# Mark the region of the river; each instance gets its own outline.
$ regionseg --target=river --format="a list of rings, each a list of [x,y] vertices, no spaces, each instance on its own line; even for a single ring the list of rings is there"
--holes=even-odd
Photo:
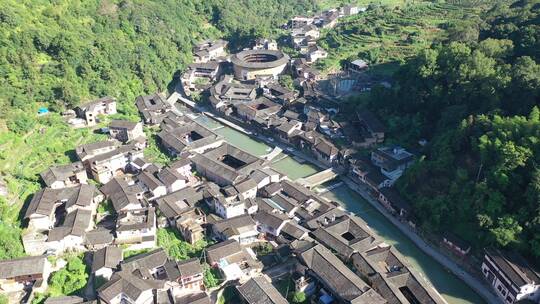
[[[449,304],[485,303],[482,298],[463,282],[418,248],[398,229],[380,213],[359,195],[344,184],[326,193],[324,197],[337,202],[364,220],[373,230],[377,234],[389,244],[393,245],[402,254],[407,258],[410,264],[433,284]],[[267,144],[255,140],[244,134],[210,119],[206,117],[200,116],[196,120],[200,123],[212,129],[225,138],[227,142],[255,155],[260,156],[268,153],[271,149]],[[272,164],[274,169],[288,176],[293,180],[316,173],[319,169],[307,163],[302,164],[291,157],[286,157]]]

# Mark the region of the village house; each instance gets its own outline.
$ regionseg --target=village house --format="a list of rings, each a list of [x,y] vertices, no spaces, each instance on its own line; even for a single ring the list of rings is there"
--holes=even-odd
[[[301,130],[303,125],[302,122],[295,120],[291,120],[289,121],[285,121],[278,126],[275,130],[278,138],[282,141],[286,143],[291,144],[292,142],[292,138],[302,132]]]
[[[344,216],[340,217],[331,218],[326,224],[322,222],[322,226],[313,232],[315,239],[328,248],[332,248],[343,261],[348,261],[353,253],[359,251],[364,251],[374,247],[381,242],[371,235],[369,228],[361,219],[355,216]]]
[[[286,223],[285,224],[281,230],[282,233],[281,233],[284,238],[290,240],[290,241],[299,240],[307,240],[309,237],[309,230],[308,230],[294,221],[290,221]]]
[[[341,8],[341,11],[344,16],[350,16],[358,14],[360,12],[365,10],[365,8],[361,8],[355,5],[351,4],[347,5],[346,5]]]
[[[111,137],[123,143],[130,142],[136,140],[144,142],[146,137],[143,131],[142,123],[138,122],[133,122],[125,120],[112,120],[109,125],[109,132]]]
[[[379,189],[379,194],[378,199],[381,204],[388,210],[393,214],[403,219],[408,219],[412,213],[411,211],[412,209],[409,203],[402,198],[396,190],[392,187],[383,187]]]
[[[165,167],[160,170],[156,175],[157,179],[165,186],[167,193],[171,193],[182,189],[188,186],[189,183],[195,179],[194,177],[189,170],[189,175],[183,175],[179,170],[169,167]],[[191,167],[189,160],[185,159],[184,160],[187,166]]]
[[[127,270],[122,270],[113,274],[110,280],[97,289],[97,292],[100,303],[113,304],[129,303],[138,304],[148,304],[153,303],[154,296],[153,291],[155,286],[163,286],[162,282],[155,280],[146,280]]]
[[[358,303],[383,304],[388,302],[359,277],[342,262],[328,249],[321,245],[316,245],[298,253],[298,257],[308,269],[307,274],[315,278],[331,295],[331,299],[328,303],[335,301],[341,303],[351,304]]]
[[[233,77],[230,75],[225,75],[220,81],[210,88],[209,92],[210,94],[209,100],[213,108],[219,112],[229,116],[232,112],[231,105],[233,104],[247,102],[255,100],[257,96],[257,87],[253,85],[244,84],[233,82]]]
[[[223,143],[221,146],[203,153],[196,153],[191,159],[195,166],[197,172],[203,176],[221,186],[234,185],[242,181],[254,170],[260,167],[263,161],[257,157],[246,152],[227,143]]]
[[[178,284],[178,286],[173,285],[172,292],[172,296],[181,295],[187,293],[199,292],[204,289],[203,274],[203,269],[198,258],[193,258],[183,261],[177,261],[169,260],[164,264],[164,269],[167,279]]]
[[[134,144],[131,144],[119,146],[109,152],[98,154],[88,159],[84,162],[88,167],[94,179],[101,183],[106,183],[114,177],[119,176],[126,172],[130,165],[135,159],[143,157],[143,149]]]
[[[320,31],[315,25],[311,24],[300,28],[296,28],[291,31],[291,39],[294,47],[299,50],[303,53],[306,53],[309,47],[310,46],[315,45],[316,41],[320,36]]]
[[[256,184],[256,188],[260,190],[261,189],[272,183],[276,183],[280,181],[282,178],[282,174],[271,168],[269,168],[263,167],[265,168],[260,168],[251,173],[248,180],[252,180]]]
[[[304,27],[304,26],[312,24],[314,22],[314,18],[310,17],[300,16],[294,16],[289,22],[290,28],[292,29]]]
[[[53,227],[48,233],[48,237],[45,245],[47,250],[55,252],[57,254],[68,251],[85,251],[84,242],[84,236],[86,232],[92,230],[94,226],[93,217],[93,211],[84,209],[76,209],[66,214],[61,225]]]
[[[339,153],[339,149],[331,142],[324,137],[324,136],[317,132],[309,131],[311,132],[306,132],[300,135],[302,137],[300,147],[304,149],[309,148],[314,155],[318,161],[322,162],[328,165],[332,165],[337,159]]]
[[[285,214],[280,212],[270,212],[262,210],[256,213],[253,217],[257,225],[258,231],[268,236],[275,237],[279,236],[282,230],[286,223],[290,221],[289,217]]]
[[[333,10],[324,11],[320,16],[315,22],[318,26],[324,29],[332,28],[336,26],[339,16],[339,12],[335,9],[331,9]]]
[[[266,119],[273,115],[277,114],[281,110],[281,106],[278,104],[273,102],[269,99],[265,97],[261,97],[251,101],[247,102],[238,104],[233,106],[236,112],[236,116],[242,120],[248,122],[255,119],[256,117],[260,117],[262,119]]]
[[[82,184],[87,184],[88,177],[85,169],[82,162],[78,161],[65,165],[53,166],[39,174],[46,185],[46,186],[53,189],[57,189],[76,186]]]
[[[385,244],[381,245],[363,252],[358,252],[354,253],[351,259],[355,270],[389,303],[419,303],[442,304],[446,302],[438,292],[418,273],[412,270],[409,266],[405,264],[405,259],[392,247]]]
[[[389,178],[393,183],[402,175],[406,168],[410,167],[414,161],[414,155],[410,153],[403,148],[398,146],[390,146],[386,147],[382,147],[375,150],[371,154],[371,160],[374,165],[380,168],[382,174]]]
[[[276,41],[272,39],[259,38],[257,39],[256,39],[253,47],[251,48],[254,50],[278,50],[278,46]]]
[[[181,217],[183,213],[196,206],[197,202],[201,201],[203,198],[203,191],[198,191],[191,187],[187,187],[182,189],[168,194],[157,199],[156,200],[156,204],[158,208],[158,213],[160,217],[163,216],[168,222],[168,226],[175,227],[177,219]]]
[[[249,214],[247,214],[225,219],[223,219],[216,222],[210,224],[212,229],[212,233],[215,239],[223,241],[230,240],[234,240],[238,242],[243,245],[250,244],[258,240],[259,233],[257,229],[257,224]]]
[[[112,244],[114,237],[112,231],[104,228],[99,228],[86,232],[84,236],[84,244],[87,249],[92,251],[99,250],[108,246]]]
[[[357,59],[349,63],[348,67],[348,71],[354,74],[355,73],[361,73],[365,72],[368,68],[369,67],[367,62],[361,59]]]
[[[107,153],[112,151],[116,149],[121,143],[115,140],[110,140],[106,141],[101,141],[82,145],[77,147],[75,151],[78,158],[86,166],[88,162],[87,161],[93,157],[99,155]]]
[[[220,68],[220,64],[215,61],[210,61],[203,63],[193,63],[188,66],[188,68],[184,74],[182,74],[181,81],[184,91],[188,97],[194,92],[199,92],[203,90],[208,89],[211,85],[219,76]]]
[[[205,63],[211,60],[216,60],[227,55],[226,49],[228,42],[224,40],[219,39],[214,41],[206,40],[197,44],[196,45],[193,50],[194,55],[193,55],[195,63]]]
[[[223,141],[223,139],[211,130],[186,117],[176,117],[173,119],[167,117],[162,125],[162,131],[157,135],[159,142],[167,151],[171,156],[178,156],[185,152],[193,152],[202,153],[207,150],[218,147]]]
[[[193,293],[174,298],[174,304],[212,304],[210,299],[208,295],[204,292],[201,292],[197,293]]]
[[[220,270],[224,277],[225,281],[234,280],[240,280],[240,282],[244,282],[258,275],[261,271],[263,266],[262,263],[255,258],[255,253],[249,248],[244,248],[235,240],[228,240],[211,246],[206,249],[208,262],[211,266]]]
[[[85,119],[87,126],[94,126],[99,122],[98,115],[111,115],[117,113],[116,104],[116,99],[109,97],[104,97],[99,99],[89,102],[79,106],[75,110],[79,118]]]
[[[16,292],[21,291],[25,288],[31,286],[35,292],[44,292],[47,287],[48,278],[51,271],[51,265],[46,256],[32,256],[30,257],[25,257],[0,261],[0,293],[6,292]]]
[[[328,52],[321,47],[317,45],[311,45],[313,46],[309,46],[306,54],[306,58],[308,63],[313,63],[320,59],[323,59],[328,57]]]
[[[540,301],[540,274],[529,265],[523,258],[514,252],[504,252],[499,250],[489,249],[484,252],[484,259],[481,266],[482,272],[486,280],[493,288],[493,289],[502,301],[507,304],[516,303],[521,300],[530,300],[534,302]]]
[[[109,280],[115,271],[119,268],[119,264],[122,262],[123,258],[122,248],[118,247],[111,246],[107,246],[94,252],[92,256],[91,272],[96,276],[104,278],[105,280]]]
[[[154,248],[156,244],[156,223],[155,210],[152,206],[148,208],[122,211],[118,215],[115,232],[116,232],[116,237],[115,244],[125,244],[129,245],[130,250],[149,248]]]
[[[272,212],[277,211],[281,212],[285,214],[290,218],[294,217],[296,212],[300,206],[299,202],[293,198],[286,196],[282,193],[277,193],[267,198],[260,198],[259,204],[261,205],[259,209],[271,211]]]
[[[151,95],[142,96],[138,96],[135,102],[137,107],[143,118],[144,124],[159,124],[163,119],[166,114],[171,110],[171,106],[160,94],[156,93]]]
[[[297,96],[296,92],[285,87],[276,82],[272,82],[264,86],[263,91],[264,96],[281,104],[286,105],[291,103],[295,100]]]
[[[384,142],[385,132],[385,127],[380,121],[371,111],[365,109],[357,111],[358,124],[357,129],[361,129],[361,133],[368,133],[364,136],[366,144],[365,146],[369,146],[373,144],[380,143]]]
[[[112,179],[100,188],[100,190],[111,202],[115,211],[118,212],[129,210],[139,209],[147,205],[147,201],[144,200],[144,190],[130,178],[124,177],[117,177]]]
[[[236,189],[238,199],[241,200],[254,199],[256,196],[258,188],[257,185],[256,181],[253,180],[249,178],[245,180],[234,185],[235,191]]]
[[[227,198],[220,193],[220,194],[209,199],[213,207],[214,212],[219,216],[226,219],[245,214],[245,203],[243,200],[239,200],[236,195],[233,197]]]
[[[63,222],[65,214],[80,209],[88,210],[92,216],[95,213],[98,203],[103,200],[103,195],[92,185],[81,184],[81,185],[74,187],[58,189],[44,188],[35,193],[26,211],[24,218],[29,220],[28,226],[33,230],[42,231],[47,231],[54,227],[59,225]]]
[[[242,299],[244,304],[259,304],[263,303],[272,304],[285,304],[289,303],[281,294],[264,276],[252,278],[243,284],[236,287]]]
[[[444,232],[442,238],[442,242],[441,240],[442,245],[449,249],[455,254],[462,257],[466,256],[470,251],[471,250],[471,246],[469,243],[455,235],[449,232]]]
[[[185,241],[191,243],[189,244],[194,244],[199,241],[204,239],[205,235],[205,230],[203,226],[206,224],[206,214],[199,208],[189,208],[181,214],[179,218],[176,219],[176,227],[179,231]]]
[[[148,200],[152,200],[167,194],[167,188],[151,171],[143,170],[136,176],[137,182],[144,191],[145,196]]]

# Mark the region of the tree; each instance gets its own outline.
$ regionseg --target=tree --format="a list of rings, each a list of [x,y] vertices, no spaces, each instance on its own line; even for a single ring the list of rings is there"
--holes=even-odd
[[[219,276],[215,270],[211,268],[208,264],[204,263],[203,266],[203,278],[204,284],[206,288],[211,288],[215,287],[219,285],[219,280],[218,278]]]
[[[87,284],[88,275],[86,267],[82,260],[82,256],[71,256],[67,258],[67,266],[53,273],[49,281],[49,290],[52,296],[66,295],[70,295],[74,294],[83,288]]]
[[[300,292],[295,292],[293,296],[292,301],[294,303],[305,303],[306,301],[306,294],[304,292],[298,291]]]
[[[497,224],[495,228],[490,229],[492,236],[497,245],[506,246],[512,242],[516,242],[518,234],[522,231],[522,228],[516,220],[510,216],[505,216],[498,219]]]

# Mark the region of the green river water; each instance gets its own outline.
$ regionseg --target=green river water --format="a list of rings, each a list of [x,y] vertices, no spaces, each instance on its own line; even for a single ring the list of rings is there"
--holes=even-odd
[[[393,245],[399,252],[405,256],[413,267],[429,280],[450,304],[485,303],[482,298],[471,289],[463,282],[422,251],[378,211],[359,195],[344,184],[324,194],[325,197],[339,203],[347,209],[363,219],[371,228],[377,234],[389,244]],[[266,154],[271,150],[269,146],[229,127],[224,127],[219,123],[204,117],[200,117],[195,120],[212,129],[225,138],[227,142],[255,155],[260,156]],[[272,164],[274,169],[288,176],[293,180],[314,174],[320,169],[306,163],[302,164],[291,157],[286,157]]]

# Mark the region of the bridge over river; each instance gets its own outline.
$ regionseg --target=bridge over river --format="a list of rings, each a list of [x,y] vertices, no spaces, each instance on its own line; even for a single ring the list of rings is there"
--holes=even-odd
[[[326,182],[330,181],[334,179],[339,176],[339,174],[334,168],[331,168],[324,170],[307,177],[297,179],[296,182],[308,188],[309,189],[311,189]]]

